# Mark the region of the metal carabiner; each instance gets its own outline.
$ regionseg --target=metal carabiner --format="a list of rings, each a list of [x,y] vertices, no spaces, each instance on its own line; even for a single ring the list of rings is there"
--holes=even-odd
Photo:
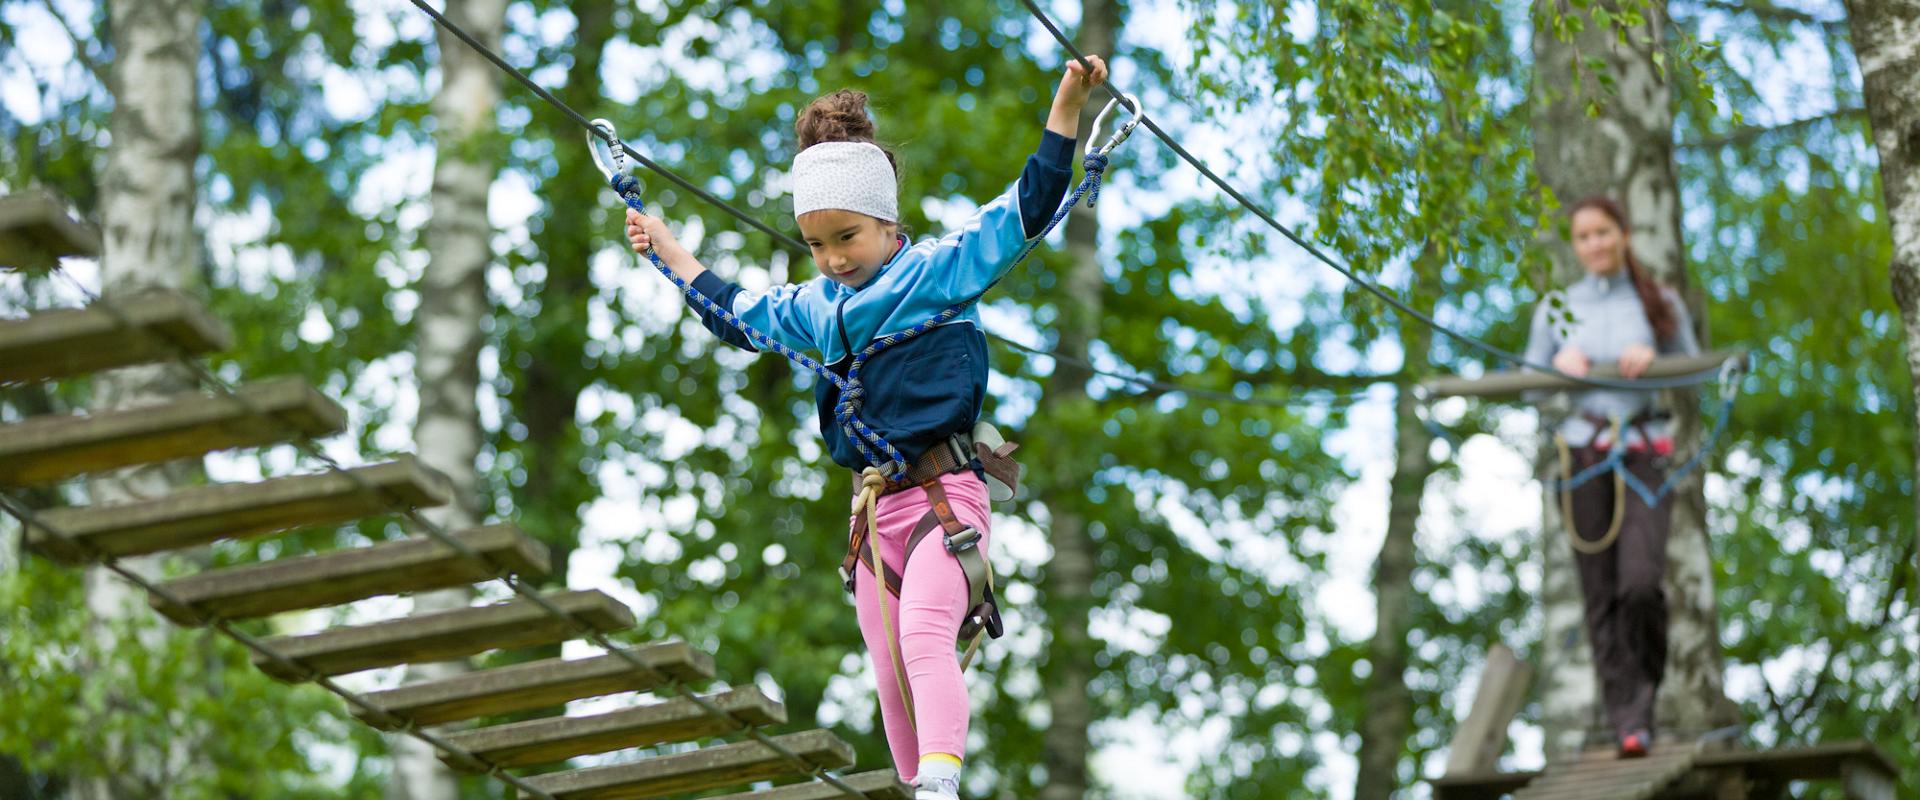
[[[1729,358],[1722,364],[1718,377],[1720,398],[1723,402],[1731,403],[1738,394],[1740,381],[1744,376],[1747,370],[1747,364],[1745,358]]]
[[[624,147],[612,123],[604,119],[597,118],[590,121],[590,125],[601,133],[604,137],[592,131],[587,132],[586,136],[592,160],[595,165],[609,182],[626,171]],[[609,158],[603,158],[602,151],[603,147],[608,154]]]
[[[1144,116],[1143,108],[1138,97],[1132,94],[1125,94],[1124,97],[1133,114],[1132,118],[1121,124],[1107,142],[1089,154],[1103,156],[1111,152],[1113,148],[1128,138]],[[1105,118],[1120,102],[1122,96],[1116,96],[1108,102],[1096,116],[1089,132],[1089,140],[1096,138]]]

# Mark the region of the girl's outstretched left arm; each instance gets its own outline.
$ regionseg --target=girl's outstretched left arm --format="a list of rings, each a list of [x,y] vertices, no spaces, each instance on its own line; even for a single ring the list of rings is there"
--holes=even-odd
[[[1107,73],[1103,59],[1091,55],[1092,72],[1071,61],[1057,93],[1037,150],[1030,156],[1018,181],[1010,190],[983,205],[970,219],[941,238],[920,242],[911,248],[921,256],[913,260],[915,274],[897,276],[911,287],[916,300],[934,309],[976,297],[1011,268],[1013,258],[1026,243],[1039,236],[1058,209],[1073,179],[1073,159],[1080,114],[1093,88],[1104,82]]]
[[[809,304],[818,289],[807,284],[777,286],[765,291],[751,292],[712,273],[678,242],[662,219],[629,209],[627,213],[627,235],[636,254],[652,249],[666,267],[679,279],[761,333],[794,349],[817,350]],[[686,304],[697,313],[706,327],[725,342],[741,349],[758,352],[760,348],[744,334],[692,299],[686,298]]]
[[[1070,139],[1077,138],[1080,116],[1094,88],[1104,83],[1108,74],[1107,66],[1099,55],[1089,55],[1086,60],[1094,67],[1090,73],[1077,59],[1069,61],[1067,70],[1056,92],[1046,126],[1048,130]]]

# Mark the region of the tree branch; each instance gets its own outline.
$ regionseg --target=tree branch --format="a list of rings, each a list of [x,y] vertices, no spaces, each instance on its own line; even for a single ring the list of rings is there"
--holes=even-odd
[[[91,57],[87,51],[85,42],[80,38],[67,20],[55,6],[53,0],[41,0],[50,16],[56,20],[69,39],[77,61],[103,86],[111,86],[108,77],[108,73],[102,65]]]
[[[1781,6],[1766,0],[1692,0],[1701,8],[1736,14],[1745,14],[1762,20],[1819,26],[1827,28],[1844,29],[1847,23],[1844,19],[1827,19],[1796,9]]]
[[[1864,119],[1866,110],[1862,107],[1844,107],[1822,114],[1773,125],[1761,125],[1743,126],[1723,134],[1707,137],[1694,141],[1678,143],[1677,148],[1685,150],[1714,150],[1730,147],[1748,145],[1761,138],[1769,135],[1795,133],[1820,124],[1856,119]]]

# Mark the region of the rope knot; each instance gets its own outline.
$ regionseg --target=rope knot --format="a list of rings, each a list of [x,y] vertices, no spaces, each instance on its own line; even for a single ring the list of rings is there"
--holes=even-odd
[[[860,478],[860,487],[853,500],[852,513],[859,514],[871,499],[877,499],[885,490],[887,486],[887,479],[878,467],[868,466],[863,471]]]
[[[617,174],[610,179],[610,183],[614,189],[630,207],[639,210],[643,202],[638,190],[640,185],[639,179],[631,175],[623,174]]]
[[[1087,200],[1086,206],[1090,209],[1094,208],[1097,204],[1102,179],[1109,164],[1109,158],[1106,154],[1094,153],[1086,155],[1083,159],[1083,167],[1088,185]]]

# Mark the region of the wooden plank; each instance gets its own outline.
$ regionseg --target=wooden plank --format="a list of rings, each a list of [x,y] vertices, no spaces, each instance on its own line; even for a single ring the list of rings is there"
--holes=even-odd
[[[1495,772],[1489,771],[1456,775],[1451,774],[1429,781],[1435,800],[1497,800],[1518,790],[1540,776],[1542,771]]]
[[[1896,800],[1897,781],[1894,773],[1869,759],[1856,757],[1842,763],[1841,778],[1842,788],[1848,800]]]
[[[749,741],[646,759],[634,762],[575,770],[526,778],[528,784],[561,800],[634,800],[659,797],[801,774],[798,767],[759,742]],[[815,730],[771,737],[813,766],[834,770],[852,764],[853,748],[825,730]]]
[[[39,417],[0,427],[0,484],[26,484],[59,480],[83,474],[202,455],[216,451],[331,435],[346,429],[346,412],[299,379],[290,378],[239,387],[235,396],[197,393],[169,398],[157,404],[86,415],[55,415]]]
[[[64,203],[41,191],[0,196],[0,271],[11,269],[42,271],[53,268],[62,257],[98,257],[102,248],[98,229],[70,216]]]
[[[196,354],[225,350],[233,345],[232,330],[186,294],[170,290],[153,290],[101,301],[120,311],[134,327],[129,330],[118,315],[99,307],[38,312],[24,319],[0,320],[0,381],[39,380],[65,377],[136,364],[173,360],[180,351]]]
[[[453,677],[410,684],[365,695],[370,702],[393,715],[425,726],[544,708],[574,700],[628,691],[651,691],[663,685],[660,679],[640,670],[618,655],[610,653],[581,659],[547,659],[463,674]],[[664,677],[695,685],[710,681],[715,674],[712,657],[681,641],[654,643],[625,651]],[[391,730],[384,719],[355,707],[352,713],[371,726]]]
[[[1513,800],[1646,800],[1691,771],[1700,748],[1699,742],[1657,744],[1646,757],[1634,759],[1583,758],[1560,766],[1552,765],[1539,777],[1512,794]]]
[[[556,643],[577,636],[577,626],[557,618],[531,600],[523,598],[493,605],[450,610],[358,626],[335,628],[308,635],[275,637],[266,641],[270,648],[320,675],[336,675],[401,664],[435,662],[464,657],[489,650]],[[604,633],[633,626],[631,610],[600,591],[569,591],[542,596],[574,619]],[[306,679],[310,676],[255,653],[254,664],[273,678],[292,682]]]
[[[405,455],[393,462],[347,470],[351,475],[331,471],[244,484],[224,484],[190,489],[151,500],[100,506],[56,509],[40,512],[41,525],[27,525],[28,545],[46,556],[71,565],[91,561],[96,553],[111,556],[139,555],[187,547],[221,539],[243,537],[288,529],[337,523],[410,507],[438,506],[448,502],[452,492],[448,479]]]
[[[1883,782],[1895,774],[1890,759],[1876,747],[1863,740],[1772,750],[1744,750],[1701,752],[1693,756],[1688,769],[1695,772],[1736,774],[1759,786],[1782,786],[1793,781],[1838,780],[1851,797],[1880,799],[1898,787]],[[1675,751],[1695,747],[1692,743],[1660,744],[1651,758],[1624,762],[1602,751],[1537,772],[1451,774],[1431,782],[1437,800],[1491,800],[1512,793],[1516,800],[1579,800],[1584,797],[1614,796],[1610,775],[1660,766],[1649,762],[1675,759]],[[1581,786],[1600,787],[1601,795],[1582,795],[1577,792]]]
[[[1701,768],[1739,768],[1751,777],[1780,782],[1807,780],[1835,780],[1841,778],[1844,764],[1853,759],[1860,759],[1891,774],[1895,771],[1890,759],[1871,743],[1861,740],[1848,741],[1770,750],[1738,750],[1715,752],[1702,755],[1697,762]]]
[[[1466,719],[1457,730],[1450,745],[1445,770],[1448,775],[1491,770],[1506,746],[1508,727],[1524,702],[1531,678],[1531,667],[1517,658],[1511,649],[1502,644],[1495,644],[1489,651]]]
[[[1445,376],[1428,379],[1421,384],[1431,397],[1467,396],[1480,397],[1496,397],[1516,395],[1527,391],[1557,389],[1579,389],[1582,385],[1548,373],[1513,370],[1495,372],[1476,378]],[[1664,357],[1655,359],[1642,377],[1659,378],[1690,374],[1716,368],[1729,359],[1738,359],[1744,366],[1748,357],[1745,351],[1716,351],[1696,356]],[[1615,363],[1603,362],[1592,365],[1590,377],[1617,381],[1621,378]]]
[[[175,605],[154,594],[148,596],[152,607],[178,624],[192,626],[208,615],[229,619],[254,618],[293,610],[328,607],[372,597],[450,587],[483,581],[502,569],[535,579],[549,575],[549,550],[513,526],[503,524],[452,532],[451,536],[484,559],[478,563],[435,539],[422,536],[361,548],[220,569],[164,582],[162,587],[184,604]]]
[[[761,790],[729,794],[716,797],[710,797],[705,800],[838,800],[847,796],[840,789],[822,781],[811,781]],[[841,776],[842,781],[872,800],[912,800],[914,789],[899,780],[897,773],[889,768]]]
[[[504,768],[558,762],[577,756],[672,742],[681,742],[738,731],[742,724],[761,726],[786,722],[785,708],[753,687],[742,687],[704,697],[734,719],[713,716],[685,697],[589,716],[539,719],[447,734],[447,741],[460,749]],[[465,766],[442,754],[442,759],[457,769]]]

